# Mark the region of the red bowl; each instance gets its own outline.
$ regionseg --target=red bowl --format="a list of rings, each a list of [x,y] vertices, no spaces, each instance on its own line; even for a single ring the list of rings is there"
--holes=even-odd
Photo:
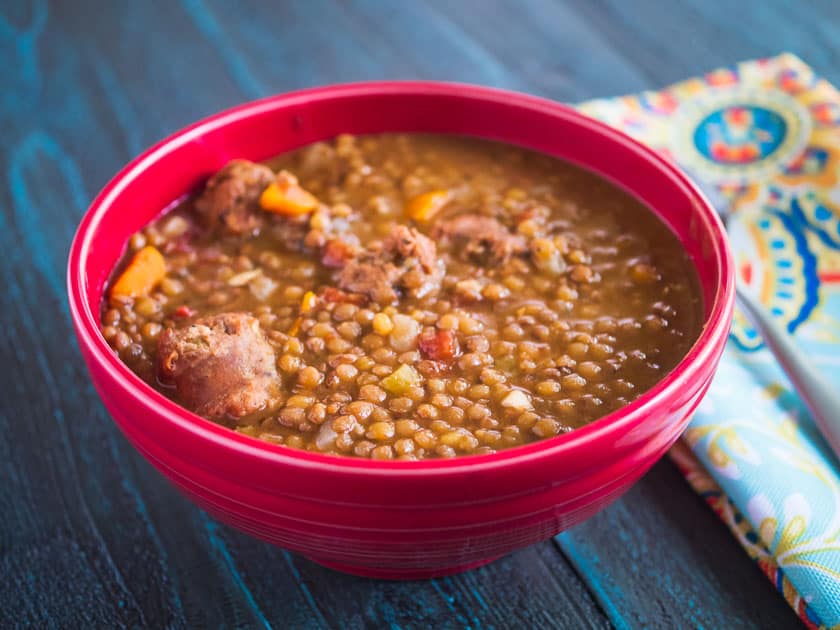
[[[81,222],[70,252],[67,281],[72,318],[81,349],[99,396],[127,438],[158,469],[210,514],[248,533],[349,573],[388,578],[432,577],[461,571],[551,536],[587,518],[624,493],[677,439],[710,384],[728,335],[734,300],[733,265],[722,226],[709,202],[675,166],[634,140],[565,106],[531,96],[474,86],[418,82],[380,82],[317,88],[261,100],[215,115],[167,138],[130,163],[99,194]],[[176,405],[145,384],[120,361],[100,334],[98,316],[105,280],[124,250],[128,237],[234,157],[260,160],[344,132],[357,134],[398,131],[467,134],[525,146],[578,164],[613,181],[641,199],[671,227],[690,254],[700,276],[706,321],[699,339],[679,365],[655,387],[628,406],[569,434],[489,455],[417,462],[377,461],[321,455],[258,441],[218,426]]]

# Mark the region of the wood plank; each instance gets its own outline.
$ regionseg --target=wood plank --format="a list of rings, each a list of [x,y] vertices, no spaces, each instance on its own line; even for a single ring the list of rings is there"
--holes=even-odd
[[[551,627],[606,628],[608,623],[572,570],[548,540],[465,574],[425,581],[403,582],[373,580],[336,573],[309,560],[274,548],[256,545],[244,535],[228,529],[226,537],[239,562],[256,576],[265,576],[281,568],[291,570],[298,578],[298,588],[308,593],[310,607],[327,626],[337,628],[386,627],[419,628],[427,627],[498,628],[515,627],[542,628]],[[273,583],[255,580],[252,584],[255,596],[264,607],[270,619],[283,619],[288,608],[287,603],[276,597]]]
[[[635,89],[648,89],[666,85],[703,72],[740,61],[774,55],[787,51],[800,56],[834,83],[840,82],[837,38],[840,21],[840,6],[836,3],[809,3],[809,10],[793,10],[792,5],[784,0],[747,0],[726,5],[700,0],[689,0],[664,12],[657,0],[641,0],[630,3],[619,0],[601,0],[575,6],[589,24],[620,49],[622,56],[650,78],[648,84]],[[817,19],[815,12],[818,5],[825,19]]]
[[[589,587],[617,629],[648,627],[677,628],[788,628],[799,624],[794,612],[776,592],[755,563],[750,560],[726,527],[711,511],[700,497],[685,491],[688,486],[675,466],[667,459],[660,462],[618,502],[586,522],[558,536],[555,541]]]

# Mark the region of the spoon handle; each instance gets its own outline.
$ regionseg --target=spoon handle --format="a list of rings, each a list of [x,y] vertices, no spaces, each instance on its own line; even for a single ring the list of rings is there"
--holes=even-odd
[[[840,458],[840,394],[823,377],[795,344],[792,336],[776,322],[753,296],[736,286],[738,301],[791,381],[810,412],[813,419],[838,458]]]

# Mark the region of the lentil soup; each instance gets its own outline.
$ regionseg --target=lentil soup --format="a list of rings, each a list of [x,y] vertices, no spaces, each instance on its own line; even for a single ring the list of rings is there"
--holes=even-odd
[[[655,384],[680,361],[699,334],[702,312],[696,273],[676,237],[642,203],[602,178],[562,161],[517,147],[471,138],[425,134],[380,134],[319,142],[261,164],[236,159],[210,178],[203,189],[175,206],[130,239],[127,252],[113,275],[102,311],[102,333],[121,359],[146,382],[192,411],[242,433],[271,442],[324,453],[407,460],[487,453],[572,431],[628,403]]]

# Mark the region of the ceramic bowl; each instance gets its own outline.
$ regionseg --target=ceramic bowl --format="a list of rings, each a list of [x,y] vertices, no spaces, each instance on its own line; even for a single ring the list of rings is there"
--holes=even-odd
[[[220,520],[253,535],[343,571],[385,578],[423,578],[462,571],[549,537],[589,517],[621,495],[662,456],[683,431],[713,377],[728,334],[734,299],[733,265],[722,225],[703,194],[673,164],[625,135],[560,104],[527,95],[474,86],[421,82],[384,82],[323,87],[264,99],[212,116],[165,139],[126,166],[98,195],[80,224],[70,254],[67,280],[72,317],[82,353],[97,391],[118,426],[143,456],[202,508]],[[630,405],[569,434],[492,454],[413,462],[381,461],[316,454],[259,441],[218,426],[176,405],[144,383],[120,361],[101,335],[98,323],[104,284],[131,235],[233,158],[263,159],[341,133],[365,134],[379,132],[429,132],[473,135],[528,147],[575,163],[608,178],[646,203],[677,235],[695,264],[701,285],[705,322],[698,340],[673,372]]]

